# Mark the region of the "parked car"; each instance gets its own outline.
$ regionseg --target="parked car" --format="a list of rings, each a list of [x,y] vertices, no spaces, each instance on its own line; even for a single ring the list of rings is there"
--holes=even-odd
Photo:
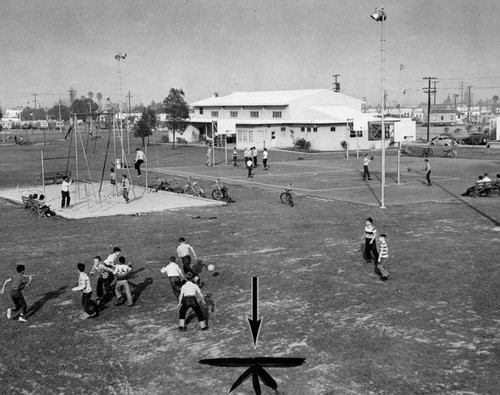
[[[461,143],[463,144],[474,145],[487,145],[488,143],[488,133],[471,133],[470,135],[462,139]]]
[[[453,147],[457,145],[457,143],[453,140],[447,137],[441,136],[437,136],[431,140],[430,144],[434,146],[446,146]]]

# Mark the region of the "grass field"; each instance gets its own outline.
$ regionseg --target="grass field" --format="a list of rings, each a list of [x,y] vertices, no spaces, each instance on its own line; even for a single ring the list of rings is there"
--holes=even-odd
[[[185,209],[139,216],[123,216],[73,220],[56,218],[37,220],[21,206],[0,199],[0,220],[2,225],[0,283],[14,273],[16,264],[25,263],[28,273],[36,275],[32,286],[24,292],[29,305],[28,324],[0,319],[0,393],[14,394],[226,394],[245,368],[209,367],[198,362],[207,358],[284,357],[306,358],[304,366],[289,368],[266,368],[278,384],[279,393],[291,395],[382,394],[497,394],[500,383],[500,272],[498,266],[500,197],[470,200],[455,198],[435,200],[416,197],[427,193],[427,185],[413,186],[401,197],[402,203],[380,210],[375,200],[367,205],[345,198],[319,196],[303,191],[297,195],[295,208],[279,202],[279,187],[286,180],[312,188],[301,173],[308,163],[316,165],[318,156],[310,155],[298,161],[296,153],[271,152],[271,174],[264,180],[258,167],[254,185],[246,180],[245,170],[204,166],[205,147],[184,146],[172,151],[169,145],[149,147],[149,165],[179,173],[197,171],[204,181],[222,177],[234,179],[229,189],[236,203],[221,207]],[[112,300],[96,319],[87,319],[80,305],[81,294],[70,292],[78,277],[76,264],[83,261],[89,268],[95,255],[106,256],[117,245],[134,267],[133,285],[134,307],[116,306]],[[185,236],[205,264],[214,263],[218,277],[203,271],[204,293],[209,295],[209,331],[201,331],[194,317],[184,334],[177,330],[178,309],[168,281],[158,270],[175,252],[178,237]],[[61,157],[46,163],[53,170],[66,165],[70,145],[57,134],[50,134],[45,145],[17,146],[0,144],[0,186],[33,185],[40,170],[40,149],[46,157]],[[390,280],[382,283],[358,250],[367,216],[373,217],[378,231],[387,233],[390,252]],[[443,189],[462,191],[465,178],[477,174],[480,169],[500,170],[499,153],[483,150],[482,159],[456,160],[452,169],[436,168],[436,180],[443,176]],[[264,320],[256,350],[246,318],[251,315],[251,277],[259,277],[259,312]],[[89,170],[97,180],[100,176],[105,155],[105,139],[87,143]],[[231,393],[240,395],[255,394],[250,379]],[[340,154],[331,154],[332,167],[348,166]],[[8,292],[0,296],[0,310],[4,312],[11,302]],[[273,182],[268,181],[284,168],[296,169]],[[263,385],[262,394],[275,393]],[[214,183],[203,181],[207,189]]]

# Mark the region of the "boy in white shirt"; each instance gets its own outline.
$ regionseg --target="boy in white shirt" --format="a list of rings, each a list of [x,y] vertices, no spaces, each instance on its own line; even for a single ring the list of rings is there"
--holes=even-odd
[[[177,299],[179,298],[181,287],[185,281],[184,275],[181,269],[176,262],[175,256],[171,256],[168,264],[162,268],[161,267],[160,273],[166,273],[168,277],[174,294]]]
[[[72,288],[72,291],[76,292],[79,291],[83,291],[82,296],[82,304],[84,311],[88,314],[90,318],[94,318],[98,316],[98,309],[96,303],[91,299],[92,293],[92,289],[89,276],[85,272],[85,264],[81,263],[77,263],[77,268],[79,272],[78,286]]]

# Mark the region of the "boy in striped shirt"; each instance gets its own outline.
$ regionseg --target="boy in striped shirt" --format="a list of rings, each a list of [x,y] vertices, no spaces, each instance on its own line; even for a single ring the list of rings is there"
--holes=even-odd
[[[376,268],[377,268],[381,276],[381,279],[384,281],[388,280],[389,275],[387,269],[387,262],[389,257],[388,252],[388,246],[386,240],[386,235],[387,234],[383,233],[379,236],[380,247],[380,251],[378,259]]]

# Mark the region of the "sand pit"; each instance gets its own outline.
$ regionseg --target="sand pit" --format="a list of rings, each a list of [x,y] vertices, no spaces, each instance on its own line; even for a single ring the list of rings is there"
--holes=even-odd
[[[34,193],[46,195],[46,202],[57,215],[67,219],[79,219],[105,216],[128,215],[137,215],[183,208],[224,205],[225,203],[210,199],[164,191],[156,191],[138,186],[132,186],[129,195],[130,200],[127,204],[117,188],[109,184],[103,185],[99,193],[100,184],[96,182],[80,182],[72,184],[70,189],[71,199],[71,208],[60,209],[61,199],[60,184],[40,186],[21,186],[14,188],[0,189],[0,197],[17,203],[22,204],[22,196],[27,196]]]

